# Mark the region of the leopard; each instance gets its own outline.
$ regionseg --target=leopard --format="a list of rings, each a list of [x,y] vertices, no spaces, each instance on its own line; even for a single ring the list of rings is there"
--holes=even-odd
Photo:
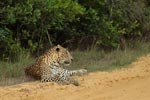
[[[80,85],[78,80],[74,79],[73,76],[81,76],[88,73],[86,69],[70,70],[66,69],[66,67],[70,66],[73,60],[73,58],[69,51],[65,48],[58,44],[58,45],[55,46],[51,48],[45,53],[39,57],[37,59],[34,63],[30,65],[25,68],[25,74],[28,76],[32,77],[32,78],[40,80],[42,82],[55,82],[61,85],[67,85],[72,84],[76,86],[78,86]]]

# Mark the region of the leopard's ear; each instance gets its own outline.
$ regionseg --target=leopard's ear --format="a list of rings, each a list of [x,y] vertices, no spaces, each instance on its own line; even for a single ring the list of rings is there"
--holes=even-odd
[[[57,44],[56,46],[57,48],[61,48],[61,45]]]

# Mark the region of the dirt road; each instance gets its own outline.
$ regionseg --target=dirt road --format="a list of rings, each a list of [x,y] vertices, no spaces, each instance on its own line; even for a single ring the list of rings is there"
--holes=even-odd
[[[81,86],[76,87],[76,86],[71,85],[67,86],[58,86],[57,84],[53,83],[41,83],[37,81],[35,82],[26,83],[17,85],[4,87],[0,87],[0,100],[150,100],[150,56],[146,56],[146,57],[139,58],[138,60],[130,65],[128,69],[126,68],[127,69],[116,70],[112,72],[99,72],[91,73],[82,77],[77,77],[77,79],[81,81]]]

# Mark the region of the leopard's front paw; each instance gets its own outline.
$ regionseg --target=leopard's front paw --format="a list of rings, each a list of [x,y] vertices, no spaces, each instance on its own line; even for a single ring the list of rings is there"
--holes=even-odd
[[[80,69],[79,72],[80,70],[80,75],[82,75],[87,74],[87,70],[85,69]]]

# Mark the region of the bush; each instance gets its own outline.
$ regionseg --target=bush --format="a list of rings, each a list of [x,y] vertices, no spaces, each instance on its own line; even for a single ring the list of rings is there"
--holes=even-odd
[[[6,59],[13,55],[17,55],[17,53],[21,52],[26,50],[38,55],[44,49],[48,48],[54,44],[58,44],[67,45],[67,47],[76,48],[80,47],[86,49],[91,47],[116,48],[125,48],[126,42],[123,42],[127,39],[132,39],[136,37],[140,37],[147,36],[150,30],[149,25],[150,27],[150,20],[149,22],[150,14],[149,8],[150,6],[149,1],[145,0],[124,0],[126,1],[120,0],[93,0],[95,1],[89,0],[26,0],[22,1],[16,0],[10,0],[6,1],[0,1],[0,49],[1,53],[0,57]]]
[[[30,50],[31,53],[36,52],[43,48],[48,46],[48,47],[52,45],[52,42],[56,42],[57,38],[56,37],[60,34],[57,34],[57,32],[64,29],[65,24],[66,24],[78,19],[77,15],[82,15],[84,12],[84,8],[82,8],[76,1],[68,0],[27,0],[21,1],[15,0],[11,1],[0,1],[1,8],[0,13],[0,37],[1,35],[0,42],[2,43],[0,47],[0,50],[3,51],[1,55],[5,54],[9,54],[6,56],[9,56],[10,52],[18,52],[18,50],[22,49],[26,49]]]
[[[142,5],[140,1],[139,0],[137,4],[137,1],[129,0],[123,1],[113,0],[103,0],[105,1],[97,0],[93,1],[89,0],[88,1],[86,0],[86,2],[84,1],[80,1],[80,4],[85,6],[88,12],[89,9],[91,11],[87,14],[89,15],[91,12],[95,12],[95,14],[90,14],[93,16],[87,19],[91,19],[89,20],[93,22],[89,25],[90,24],[85,22],[87,21],[84,21],[84,26],[89,28],[86,28],[90,35],[91,34],[93,33],[96,34],[100,37],[97,41],[96,44],[100,46],[111,47],[117,48],[120,44],[120,39],[124,37],[124,36],[131,37],[142,35],[142,34],[139,27],[140,27],[140,22],[138,19],[137,14],[137,7]],[[89,26],[93,26],[94,28],[89,27]],[[138,14],[140,15],[141,13],[140,11]],[[93,31],[90,30],[94,29],[93,30]],[[85,16],[84,18],[86,18]]]

